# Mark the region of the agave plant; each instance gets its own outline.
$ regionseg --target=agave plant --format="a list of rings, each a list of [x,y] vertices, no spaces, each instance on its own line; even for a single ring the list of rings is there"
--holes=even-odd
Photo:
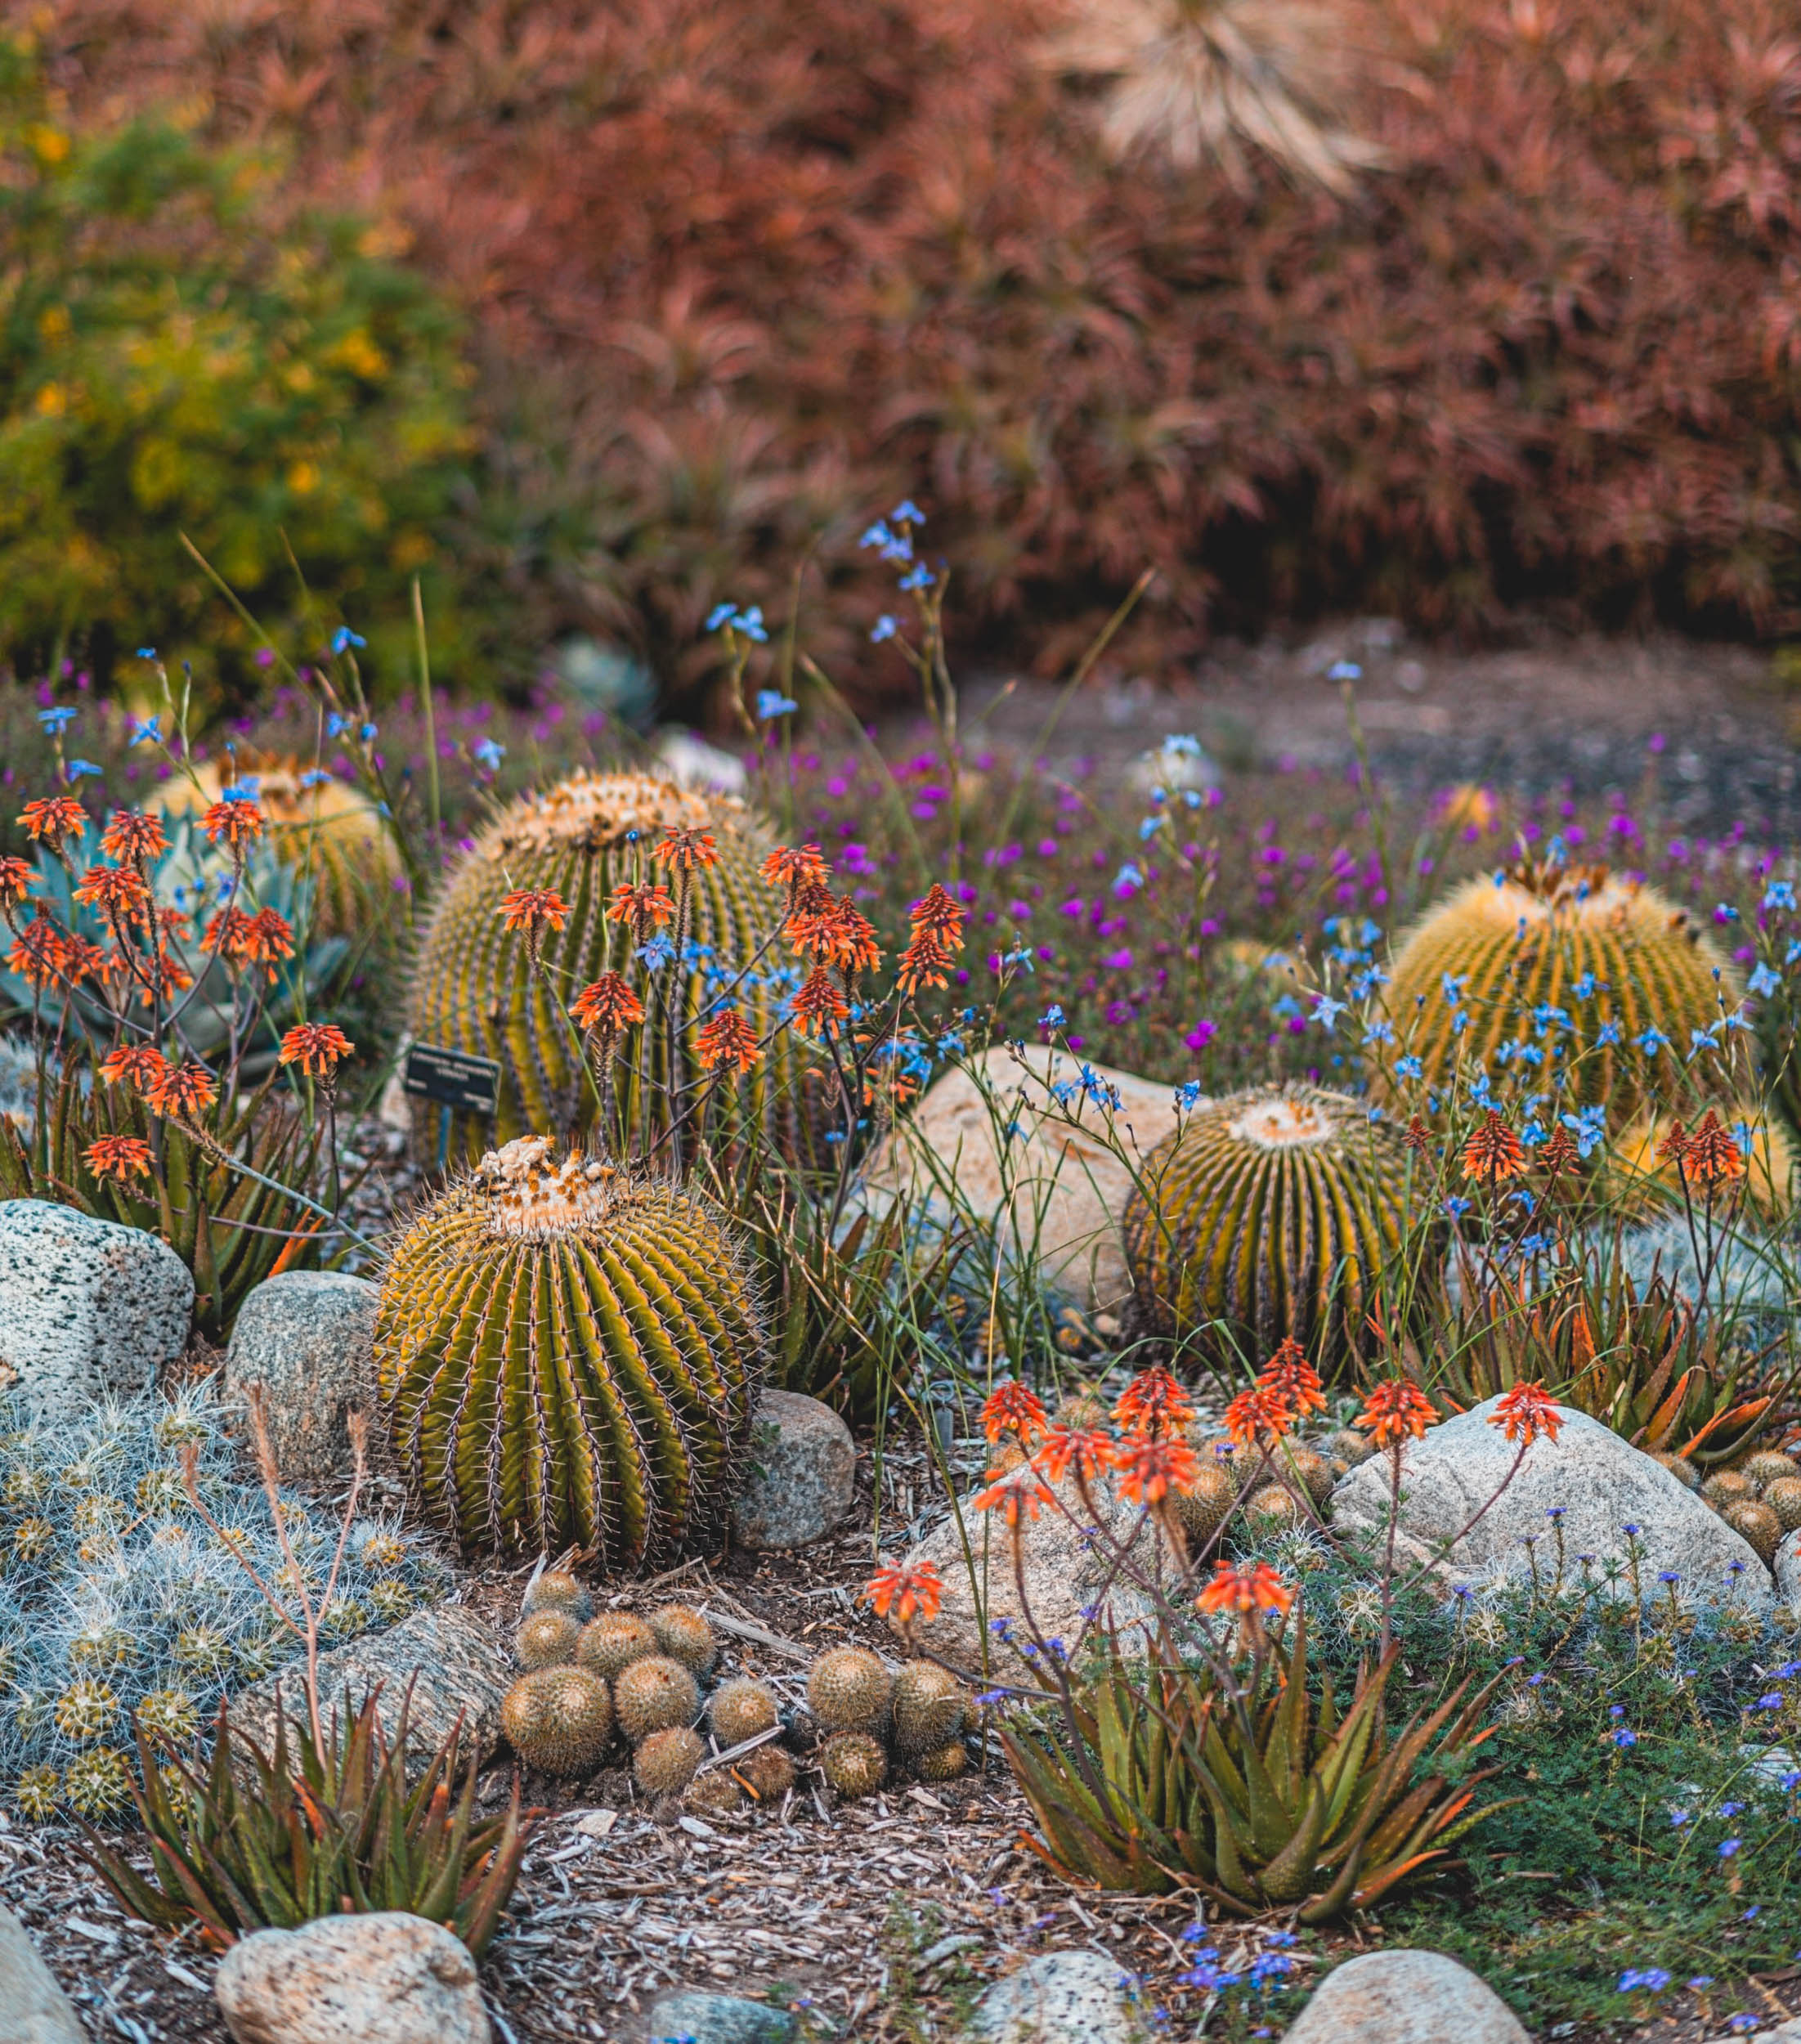
[[[1478,1728],[1491,1688],[1463,1702],[1464,1687],[1389,1739],[1382,1701],[1397,1650],[1361,1667],[1351,1706],[1339,1717],[1328,1680],[1316,1705],[1309,1690],[1304,1616],[1297,1613],[1291,1642],[1259,1656],[1248,1685],[1241,1689],[1211,1664],[1190,1665],[1165,1633],[1153,1640],[1149,1661],[1124,1656],[1115,1637],[1103,1645],[1099,1670],[1072,1692],[1073,1736],[1061,1739],[1048,1728],[1002,1733],[1008,1759],[1042,1828],[1033,1847],[1064,1879],[1147,1894],[1195,1886],[1234,1916],[1283,1907],[1311,1924],[1369,1905],[1446,1850],[1490,1811],[1468,1809],[1487,1771],[1469,1773],[1466,1763],[1492,1730]]]
[[[473,1814],[479,1753],[472,1745],[464,1762],[456,1726],[410,1787],[406,1780],[407,1710],[404,1701],[392,1744],[385,1736],[373,1692],[357,1711],[334,1719],[321,1747],[301,1733],[291,1754],[285,1714],[278,1714],[272,1753],[267,1755],[233,1728],[222,1705],[210,1763],[203,1775],[169,1745],[138,1731],[140,1776],[132,1794],[153,1865],[148,1880],[85,1826],[87,1859],[127,1913],[163,1930],[197,1930],[204,1943],[219,1950],[258,1928],[289,1928],[329,1914],[399,1910],[450,1928],[479,1959],[508,1905],[538,1813],[520,1811],[517,1784],[504,1814],[477,1823]]]
[[[162,1120],[156,1133],[141,1096],[96,1082],[84,1055],[77,1050],[48,1087],[43,1130],[23,1133],[11,1120],[0,1116],[0,1199],[37,1198],[69,1205],[100,1218],[159,1233],[190,1267],[195,1285],[195,1326],[211,1342],[222,1343],[249,1290],[274,1271],[315,1263],[323,1217],[302,1195],[317,1193],[323,1132],[290,1110],[270,1080],[222,1110],[215,1136],[218,1150],[248,1168],[237,1170],[206,1151],[173,1120]],[[141,1179],[101,1176],[87,1163],[87,1151],[96,1141],[118,1136],[159,1143],[159,1166]]]
[[[1678,1453],[1704,1469],[1735,1460],[1775,1430],[1786,1411],[1788,1385],[1770,1370],[1763,1353],[1722,1343],[1716,1319],[1702,1314],[1657,1267],[1637,1284],[1616,1246],[1610,1256],[1597,1244],[1565,1258],[1548,1284],[1534,1289],[1524,1276],[1495,1274],[1481,1280],[1466,1258],[1463,1275],[1465,1304],[1433,1380],[1422,1385],[1444,1412],[1463,1410],[1523,1383],[1540,1382],[1557,1400],[1590,1414],[1646,1453]]]

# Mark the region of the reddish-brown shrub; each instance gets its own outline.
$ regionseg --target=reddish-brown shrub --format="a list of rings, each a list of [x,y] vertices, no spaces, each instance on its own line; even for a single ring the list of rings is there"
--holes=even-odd
[[[1086,96],[1037,60],[1063,0],[458,0],[60,1],[49,36],[57,78],[79,105],[163,94],[230,132],[293,137],[305,181],[384,209],[482,316],[500,485],[471,531],[572,621],[633,630],[670,672],[694,674],[699,621],[721,595],[773,602],[814,534],[827,572],[846,576],[862,520],[909,491],[965,585],[965,614],[1011,621],[1033,652],[1051,659],[1149,562],[1162,571],[1150,625],[1169,648],[1269,612],[1346,603],[1397,610],[1427,625],[1482,630],[1518,598],[1566,602],[1607,621],[1660,616],[1765,633],[1796,628],[1801,560],[1801,32],[1779,0],[1358,0],[1345,13],[1346,43],[1374,54],[1352,121],[1388,155],[1347,203],[1267,177],[1249,186],[1105,155]]]

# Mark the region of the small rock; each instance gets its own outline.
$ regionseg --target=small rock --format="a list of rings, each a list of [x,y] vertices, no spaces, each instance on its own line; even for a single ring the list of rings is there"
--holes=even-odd
[[[954,1184],[960,1205],[984,1220],[997,1215],[1004,1201],[996,1129],[1017,1131],[1006,1141],[1006,1174],[1014,1189],[1014,1225],[999,1224],[1003,1248],[1037,1256],[1042,1277],[1086,1312],[1119,1307],[1132,1293],[1120,1226],[1135,1173],[1176,1124],[1174,1088],[1040,1047],[1024,1051],[1024,1065],[1005,1047],[990,1049],[970,1069],[953,1069],[932,1085],[906,1122],[883,1137],[871,1157],[864,1181],[871,1193],[907,1192],[916,1204],[943,1213],[947,1204],[938,1182]],[[1077,1092],[1062,1109],[1051,1100],[1050,1087],[1078,1081],[1084,1069],[1119,1093],[1121,1105],[1113,1111]],[[1079,1115],[1080,1128],[1062,1119],[1065,1113]]]
[[[1328,1975],[1286,2034],[1282,2044],[1529,2044],[1528,2036],[1507,2006],[1481,1979],[1448,1957],[1427,1951],[1388,1949],[1353,1958]]]
[[[932,1531],[912,1557],[935,1563],[943,1585],[939,1616],[915,1623],[914,1635],[921,1648],[967,1667],[992,1667],[1006,1643],[993,1629],[997,1621],[1012,1620],[1017,1644],[1029,1642],[1013,1561],[1010,1535],[996,1515],[974,1510],[967,1495],[961,1502],[961,1533],[955,1514]],[[1120,1579],[1103,1592],[1115,1549],[1087,1535],[1088,1517],[1072,1477],[1051,1487],[1059,1503],[1043,1505],[1037,1518],[1022,1521],[1023,1574],[1032,1620],[1046,1639],[1060,1638],[1071,1651],[1087,1623],[1082,1612],[1104,1598],[1104,1611],[1114,1626],[1124,1632],[1152,1609],[1149,1595]],[[1136,1568],[1149,1575],[1154,1564],[1156,1536],[1137,1505],[1119,1499],[1104,1478],[1091,1489],[1106,1512],[1108,1529],[1115,1541],[1127,1541]]]
[[[155,1388],[161,1369],[181,1356],[186,1347],[195,1298],[194,1280],[179,1257],[155,1235],[48,1202],[25,1199],[0,1203],[0,1386],[20,1385],[41,1418],[72,1417],[105,1396],[135,1396]]]
[[[661,728],[652,741],[656,756],[667,772],[681,787],[742,795],[748,786],[746,769],[742,761],[683,727],[672,725]]]
[[[8,2044],[87,2044],[87,2033],[65,1993],[36,1950],[19,1918],[0,1906],[0,2033]]]
[[[849,1428],[840,1415],[817,1400],[795,1393],[772,1390],[763,1393],[752,1423],[750,1452],[751,1472],[733,1507],[733,1530],[739,1544],[755,1551],[783,1550],[803,1547],[825,1536],[842,1520],[853,1502],[855,1450]]]
[[[414,1613],[398,1625],[356,1640],[320,1656],[319,1683],[321,1710],[342,1710],[347,1689],[352,1710],[359,1709],[373,1686],[381,1684],[379,1712],[386,1734],[396,1736],[402,1701],[413,1684],[408,1718],[409,1742],[416,1750],[435,1750],[461,1715],[464,1752],[472,1737],[484,1750],[497,1741],[500,1706],[512,1679],[512,1656],[508,1644],[470,1610],[460,1605],[439,1604]],[[266,1749],[275,1734],[276,1699],[285,1697],[291,1722],[305,1710],[302,1665],[296,1662],[244,1691],[231,1705],[231,1723]]]
[[[1801,1528],[1785,1535],[1776,1549],[1772,1562],[1777,1592],[1780,1598],[1793,1610],[1801,1609]]]
[[[491,2035],[472,1957],[453,1934],[419,1916],[397,1911],[323,1917],[293,1930],[265,1930],[241,1939],[228,1951],[216,1975],[215,1993],[229,2031],[238,2044],[489,2044]]]
[[[1529,1535],[1541,1581],[1555,1574],[1557,1530],[1545,1518],[1548,1509],[1561,1508],[1561,1532],[1568,1580],[1579,1580],[1579,1553],[1593,1553],[1597,1575],[1612,1561],[1625,1566],[1629,1539],[1623,1528],[1635,1526],[1642,1598],[1647,1605],[1669,1594],[1658,1574],[1672,1570],[1680,1575],[1679,1596],[1690,1607],[1734,1602],[1761,1616],[1773,1602],[1770,1573],[1745,1540],[1669,1472],[1599,1422],[1566,1406],[1557,1441],[1540,1437],[1505,1490],[1440,1565],[1435,1560],[1439,1546],[1464,1527],[1506,1480],[1518,1450],[1488,1419],[1498,1401],[1490,1400],[1430,1430],[1404,1450],[1398,1554],[1409,1567],[1430,1560],[1444,1580],[1472,1585],[1529,1574]],[[1374,1549],[1386,1536],[1391,1488],[1391,1464],[1385,1455],[1359,1464],[1333,1492],[1334,1535]]]
[[[1136,1980],[1114,1961],[1091,1950],[1078,1949],[1043,1954],[1014,1973],[993,1983],[982,1995],[971,2022],[970,2034],[987,2044],[1140,2044],[1149,2034],[1139,2006]]]
[[[795,2018],[789,2011],[741,1997],[684,1990],[660,1997],[651,2007],[648,2035],[651,2044],[786,2044],[795,2034]]]
[[[349,1472],[352,1464],[346,1415],[354,1408],[374,1412],[377,1391],[371,1343],[379,1287],[365,1279],[338,1271],[289,1271],[277,1274],[254,1287],[242,1302],[226,1350],[225,1382],[227,1395],[240,1397],[253,1383],[263,1385],[270,1440],[283,1479],[327,1481]]]

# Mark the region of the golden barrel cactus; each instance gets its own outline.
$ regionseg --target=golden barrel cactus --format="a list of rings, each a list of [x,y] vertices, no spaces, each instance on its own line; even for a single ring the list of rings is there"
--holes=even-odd
[[[1444,1089],[1465,1060],[1479,1064],[1499,1096],[1544,1094],[1559,1069],[1571,1074],[1566,1101],[1606,1106],[1611,1127],[1620,1128],[1648,1106],[1651,1089],[1667,1093],[1679,1084],[1694,1031],[1711,1029],[1743,996],[1730,961],[1689,912],[1654,889],[1613,874],[1606,867],[1520,864],[1500,879],[1472,879],[1426,916],[1400,946],[1384,999],[1395,1039],[1373,1063],[1372,1082],[1379,1096],[1395,1091],[1396,1060],[1417,1057],[1427,1086]],[[1644,1041],[1653,1029],[1671,1048]]]
[[[1302,1083],[1242,1091],[1199,1109],[1152,1152],[1127,1203],[1122,1234],[1140,1312],[1155,1332],[1179,1339],[1213,1325],[1209,1346],[1266,1356],[1284,1338],[1297,1339],[1323,1371],[1361,1349],[1382,1269],[1398,1257],[1409,1223],[1411,1156],[1396,1134],[1355,1099]]]
[[[636,1181],[578,1152],[553,1163],[546,1138],[523,1138],[504,1147],[423,1211],[401,1236],[384,1271],[374,1337],[378,1379],[395,1451],[416,1496],[470,1549],[531,1553],[579,1545],[609,1571],[655,1565],[719,1535],[749,1443],[750,1407],[761,1377],[764,1334],[741,1246],[710,1204],[668,1183]]]
[[[642,1132],[661,1127],[668,1098],[670,1042],[626,926],[605,912],[616,887],[667,877],[651,860],[652,848],[672,828],[705,829],[715,839],[717,861],[694,871],[688,939],[706,953],[683,976],[683,1048],[678,1084],[698,1077],[692,1048],[710,970],[728,975],[750,962],[782,918],[783,899],[759,872],[776,842],[748,806],[729,795],[695,793],[651,774],[576,773],[544,794],[517,800],[489,824],[444,885],[423,933],[410,991],[409,1029],[414,1040],[500,1062],[499,1112],[493,1125],[459,1114],[452,1132],[452,1156],[468,1157],[493,1143],[548,1129],[580,1134],[591,1126],[595,1100],[578,1064],[570,1024],[553,1008],[551,988],[567,988],[568,997],[609,969],[624,973],[645,997],[651,1015],[617,1080],[627,1130]],[[571,909],[566,926],[543,939],[544,976],[531,973],[524,943],[507,930],[499,910],[513,889],[553,890]],[[771,1128],[790,1110],[791,1042],[785,1034],[743,1081],[745,1105]],[[760,1038],[768,1034],[784,989],[749,979],[730,997]],[[786,947],[777,946],[763,961],[765,969],[790,963]]]
[[[269,840],[280,863],[311,882],[311,932],[317,936],[350,934],[367,920],[370,901],[389,892],[402,868],[391,827],[365,792],[291,755],[257,764],[241,756],[237,764],[245,785],[253,785],[267,817]],[[217,800],[227,778],[216,761],[197,764],[195,781],[176,776],[159,792],[158,803],[171,815],[199,814]]]

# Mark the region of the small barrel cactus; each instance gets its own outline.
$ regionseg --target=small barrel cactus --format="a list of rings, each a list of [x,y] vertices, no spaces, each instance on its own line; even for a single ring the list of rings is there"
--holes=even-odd
[[[735,1770],[759,1804],[779,1804],[794,1787],[797,1773],[791,1754],[773,1741],[752,1751],[735,1764]]]
[[[1656,890],[1597,867],[1520,864],[1502,880],[1472,879],[1427,914],[1401,944],[1383,997],[1395,1040],[1371,1070],[1379,1095],[1396,1091],[1398,1058],[1418,1058],[1427,1087],[1443,1090],[1464,1060],[1499,1078],[1498,1095],[1543,1091],[1543,1074],[1538,1062],[1494,1059],[1503,1044],[1561,1051],[1575,1101],[1606,1107],[1609,1125],[1617,1130],[1648,1105],[1648,1081],[1664,1082],[1678,1069],[1666,1053],[1657,1065],[1642,1039],[1649,1029],[1686,1055],[1693,1030],[1709,1030],[1742,996],[1732,962],[1684,908]]]
[[[591,1616],[592,1602],[587,1589],[571,1573],[563,1570],[549,1570],[541,1572],[528,1587],[522,1602],[522,1616],[530,1616],[542,1609],[549,1608],[567,1611],[580,1624],[585,1623]]]
[[[880,1789],[887,1778],[888,1754],[879,1739],[862,1732],[848,1731],[832,1733],[822,1747],[819,1764],[829,1786],[848,1800],[871,1795]]]
[[[576,1661],[607,1679],[614,1681],[634,1662],[652,1656],[659,1652],[656,1638],[649,1625],[635,1613],[608,1611],[596,1616],[580,1629],[575,1653]]]
[[[515,1646],[522,1666],[530,1670],[572,1661],[582,1629],[570,1611],[545,1607],[533,1611],[522,1620],[515,1635]]]
[[[574,1666],[553,1666],[522,1675],[504,1697],[500,1714],[501,1732],[523,1764],[555,1776],[578,1776],[591,1771],[603,1754],[614,1729],[615,1714],[606,1683],[586,1670]]]
[[[762,1372],[763,1328],[736,1239],[709,1204],[668,1183],[638,1181],[575,1152],[553,1165],[544,1138],[512,1142],[425,1209],[403,1233],[385,1271],[374,1336],[379,1378],[398,1458],[424,1505],[450,1526],[466,1549],[587,1548],[612,1570],[659,1563],[719,1532],[749,1442],[751,1403]]]
[[[614,1687],[614,1702],[620,1729],[635,1746],[656,1731],[691,1725],[700,1712],[700,1694],[692,1674],[680,1663],[662,1656],[634,1661],[619,1678]]]
[[[1409,1219],[1411,1158],[1398,1136],[1349,1097],[1302,1083],[1252,1088],[1201,1108],[1151,1154],[1128,1199],[1122,1231],[1139,1311],[1151,1331],[1176,1339],[1205,1330],[1210,1344],[1231,1356],[1240,1348],[1266,1356],[1286,1337],[1299,1341],[1323,1373],[1363,1348],[1369,1311],[1386,1267],[1399,1257]]]
[[[1772,1563],[1776,1547],[1782,1538],[1783,1528],[1778,1514],[1768,1504],[1752,1499],[1745,1499],[1727,1505],[1722,1515],[1727,1524],[1741,1535],[1767,1566]]]
[[[717,1653],[711,1629],[703,1615],[689,1606],[678,1604],[662,1607],[651,1615],[649,1623],[661,1652],[688,1667],[697,1676],[704,1677],[710,1672]]]
[[[830,1650],[814,1663],[809,1674],[807,1694],[809,1706],[816,1722],[827,1732],[876,1732],[886,1728],[892,1682],[888,1670],[876,1656],[864,1648],[847,1646]]]
[[[721,1748],[729,1748],[774,1728],[779,1721],[777,1698],[766,1684],[752,1678],[741,1677],[722,1684],[714,1693],[709,1702],[709,1722]]]
[[[969,1763],[968,1752],[961,1739],[954,1739],[918,1755],[914,1763],[915,1769],[922,1782],[943,1782],[960,1777],[967,1769]]]
[[[690,1783],[706,1755],[706,1747],[699,1735],[688,1727],[679,1725],[664,1728],[647,1734],[637,1746],[633,1762],[633,1775],[641,1792],[661,1799],[679,1795]]]
[[[957,1735],[963,1722],[966,1699],[962,1686],[950,1671],[930,1661],[917,1660],[907,1662],[894,1676],[891,1692],[894,1744],[903,1755],[918,1755],[946,1744]]]
[[[731,796],[691,794],[669,780],[638,773],[594,775],[581,770],[543,795],[518,800],[486,827],[441,892],[423,936],[411,991],[409,1025],[417,1041],[497,1060],[501,1068],[495,1140],[546,1128],[586,1130],[594,1108],[567,1023],[498,912],[513,889],[552,890],[571,906],[567,925],[546,936],[543,953],[550,985],[576,988],[629,961],[632,940],[625,926],[606,916],[615,889],[656,877],[649,854],[670,829],[704,830],[713,836],[717,858],[693,870],[688,939],[699,948],[679,982],[687,1018],[679,1072],[669,1071],[669,1032],[654,1026],[645,1029],[640,1079],[622,1107],[647,1132],[679,1087],[701,1076],[692,1044],[713,975],[748,966],[781,917],[783,900],[759,871],[776,844],[748,807]],[[746,1105],[772,1131],[791,1110],[791,1052],[784,1042],[746,1077]],[[733,1000],[760,1038],[770,1033],[786,988],[756,974],[746,976]],[[458,1115],[451,1154],[468,1158],[485,1138],[486,1124]]]

